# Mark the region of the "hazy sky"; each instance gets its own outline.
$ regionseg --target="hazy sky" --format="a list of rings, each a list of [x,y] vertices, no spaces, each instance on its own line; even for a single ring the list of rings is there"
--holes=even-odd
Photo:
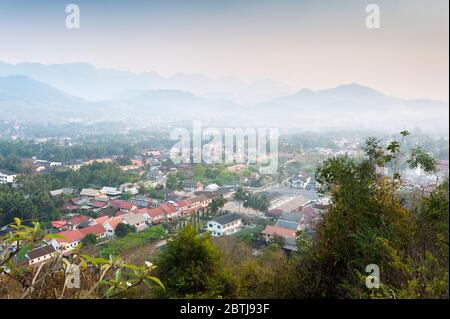
[[[97,66],[136,71],[155,71],[166,76],[176,73],[199,73],[215,77],[234,75],[244,80],[251,81],[268,78],[285,82],[299,88],[306,87],[316,89],[332,87],[340,84],[354,82],[370,86],[390,95],[409,98],[421,97],[448,100],[449,73],[448,52],[448,0],[373,0],[369,1],[347,0],[312,0],[308,1],[274,0],[170,0],[152,1],[124,0],[119,1],[73,0],[69,1],[51,0],[0,0],[0,61],[12,63],[29,62],[47,63],[88,62]],[[65,6],[70,3],[79,4],[81,11],[81,28],[77,30],[65,28]],[[381,29],[368,29],[365,25],[365,6],[370,3],[379,4],[381,11]]]

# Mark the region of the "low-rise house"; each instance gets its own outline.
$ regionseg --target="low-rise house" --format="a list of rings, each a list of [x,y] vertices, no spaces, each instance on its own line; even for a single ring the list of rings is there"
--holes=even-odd
[[[74,191],[74,189],[72,188],[63,188],[59,189],[50,191],[51,196],[69,195],[72,195]]]
[[[67,162],[62,165],[65,168],[73,170],[79,170],[81,168],[82,164],[81,162]]]
[[[295,231],[295,232],[301,230],[301,227],[300,223],[295,222],[281,219],[278,219],[275,225],[276,227],[289,229]]]
[[[273,218],[278,218],[283,214],[283,210],[281,209],[280,209],[274,208],[276,209],[272,209],[267,212],[266,215]]]
[[[296,238],[288,237],[286,237],[284,238],[285,242],[283,246],[283,250],[284,249],[287,251],[298,251],[297,242]]]
[[[241,216],[235,212],[230,214],[222,215],[210,221],[208,221],[207,225],[206,230],[211,233],[212,236],[217,237],[228,235],[232,234],[240,230],[243,226]]]
[[[180,217],[180,213],[177,206],[174,205],[170,203],[165,203],[158,206],[164,211],[165,215],[165,218],[168,220],[172,220],[178,217]]]
[[[6,170],[0,170],[0,184],[3,184],[12,183],[16,180],[17,176],[18,175],[14,173]]]
[[[50,244],[52,245],[54,249],[60,252],[65,256],[70,255],[73,251],[83,239],[85,237],[89,234],[95,234],[97,239],[99,239],[107,237],[107,231],[105,227],[101,224],[95,224],[85,228],[65,231],[58,233],[58,237],[50,240]]]
[[[199,181],[189,180],[185,180],[187,181],[183,181],[182,185],[185,192],[190,192],[199,191],[203,190],[204,185]]]
[[[262,232],[264,240],[268,242],[273,240],[275,236],[279,236],[285,238],[296,238],[296,231],[290,229],[267,225],[263,231]]]
[[[73,250],[74,250],[84,237],[83,233],[79,230],[69,230],[58,233],[58,237],[51,239],[50,243],[56,251],[62,252],[60,253],[65,256],[71,254]]]
[[[52,221],[51,224],[52,227],[59,230],[67,229],[68,227],[68,222],[64,220],[58,220],[56,221]]]
[[[112,187],[103,187],[100,191],[101,193],[111,197],[115,197],[120,195],[122,194],[122,190],[120,188]]]
[[[108,203],[103,201],[94,201],[90,203],[89,206],[91,206],[96,209],[102,209],[107,207],[108,205]]]
[[[108,221],[110,220],[110,217],[106,215],[105,216],[101,216],[93,220],[94,224],[99,224],[103,225]]]
[[[102,224],[95,224],[79,230],[82,234],[83,236],[83,238],[89,234],[95,234],[97,239],[105,238],[107,234],[107,230],[105,228]]]
[[[103,195],[100,190],[85,188],[81,190],[80,195],[82,198],[89,199],[94,199],[103,196]]]
[[[292,188],[301,189],[306,189],[311,181],[311,177],[305,175],[305,174],[300,173],[298,174],[289,180],[290,184]]]
[[[138,187],[131,183],[125,183],[127,184],[123,184],[118,188],[124,193],[129,193],[133,195],[135,195],[139,194],[139,190]]]
[[[49,167],[54,168],[58,167],[62,167],[62,163],[60,162],[49,162]]]
[[[151,224],[151,217],[149,212],[149,208],[141,208],[132,212],[135,214],[139,214],[143,216],[147,225]]]
[[[303,218],[303,214],[299,212],[283,212],[280,217],[281,219],[297,223],[301,223]]]
[[[212,198],[204,194],[189,198],[189,202],[190,201],[192,205],[192,209],[198,209],[205,208],[212,202]]]
[[[176,206],[177,206],[180,213],[180,216],[189,216],[193,211],[192,203],[188,200],[187,199],[185,200],[181,200],[177,202],[176,201]]]
[[[284,239],[283,249],[289,252],[298,250],[296,241],[297,235],[297,230],[291,229],[294,228],[287,224],[282,224],[279,226],[287,226],[291,228],[287,228],[276,226],[272,226],[268,225],[262,232],[264,240],[267,242],[273,241],[276,235]]]
[[[162,208],[158,206],[158,207],[152,209],[148,209],[147,213],[150,217],[152,225],[153,224],[158,224],[165,221],[165,212]]]
[[[147,177],[151,180],[155,181],[158,180],[164,176],[163,172],[158,168],[153,168],[147,173]]]
[[[105,227],[106,231],[106,235],[107,237],[111,237],[113,236],[118,225],[122,222],[123,218],[124,217],[120,216],[114,217],[105,222],[103,225]]]
[[[204,187],[204,190],[209,191],[215,191],[219,190],[220,186],[219,187],[216,183],[212,183],[212,184],[207,185],[205,189]]]
[[[31,266],[37,265],[47,261],[55,257],[56,257],[57,253],[53,246],[51,245],[46,245],[41,247],[28,251],[25,256],[28,261],[28,264]]]
[[[136,227],[136,231],[143,231],[147,226],[146,221],[143,215],[141,214],[136,214],[130,213],[122,216],[123,218],[122,222],[131,226],[132,226]]]
[[[141,195],[137,195],[130,199],[130,202],[136,206],[140,208],[154,207],[158,206],[158,201],[154,199],[150,198],[146,196]]]
[[[85,223],[89,224],[92,220],[93,219],[88,216],[82,215],[78,215],[73,217],[68,221],[68,228],[72,230],[78,229],[80,225],[87,224]]]
[[[136,210],[137,208],[135,205],[130,202],[123,200],[113,200],[115,201],[111,201],[110,205],[114,208],[120,211],[120,212],[127,213],[131,211]]]

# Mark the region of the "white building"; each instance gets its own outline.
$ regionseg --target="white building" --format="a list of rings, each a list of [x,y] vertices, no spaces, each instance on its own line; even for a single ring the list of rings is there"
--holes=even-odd
[[[15,180],[17,176],[18,175],[9,171],[4,170],[0,170],[0,184],[13,183]]]
[[[243,226],[241,216],[235,212],[230,214],[222,215],[208,222],[206,230],[211,233],[212,236],[217,237],[228,235],[232,234],[240,230]]]
[[[45,262],[53,258],[58,254],[52,245],[46,245],[41,247],[40,247],[27,252],[25,257],[28,261],[29,265],[34,265],[39,264],[43,262]]]

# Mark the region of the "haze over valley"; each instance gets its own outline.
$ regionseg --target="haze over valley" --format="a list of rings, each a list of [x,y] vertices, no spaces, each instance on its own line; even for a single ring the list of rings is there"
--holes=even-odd
[[[166,78],[154,72],[138,73],[98,68],[86,63],[51,65],[33,63],[11,64],[0,62],[0,116],[5,120],[28,121],[57,121],[61,122],[82,121],[96,122],[109,121],[125,123],[131,121],[142,127],[149,123],[197,120],[218,125],[235,125],[285,127],[309,130],[340,129],[381,129],[393,131],[403,128],[413,129],[418,128],[431,133],[442,133],[448,131],[448,120],[449,108],[448,101],[439,101],[428,99],[406,99],[386,95],[372,88],[357,83],[343,84],[336,87],[312,91],[307,88],[294,88],[284,83],[268,80],[250,83],[242,81],[235,77],[214,79],[201,75],[179,74]]]

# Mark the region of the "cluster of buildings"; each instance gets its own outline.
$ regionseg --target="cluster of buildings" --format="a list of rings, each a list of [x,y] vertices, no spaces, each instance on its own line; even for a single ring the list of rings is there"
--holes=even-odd
[[[71,199],[71,204],[65,207],[68,212],[66,219],[53,221],[51,225],[57,235],[47,243],[53,248],[40,249],[29,262],[33,264],[40,260],[47,260],[38,252],[47,253],[51,251],[60,253],[64,256],[70,255],[82,240],[89,234],[94,234],[98,241],[114,239],[116,229],[119,224],[126,224],[134,227],[137,232],[143,231],[150,226],[172,221],[181,218],[186,218],[200,210],[207,208],[214,198],[221,195],[231,196],[232,189],[194,192],[189,197],[181,197],[155,203],[150,199],[144,196],[137,195],[129,200],[119,199],[127,185],[123,185],[117,188],[104,187],[100,190],[90,189],[82,189],[79,194]],[[236,215],[232,215],[232,221],[226,218],[219,217],[216,226],[224,222],[224,234],[228,234],[241,227],[242,223],[239,217],[239,224],[235,219]],[[50,192],[55,196],[66,194],[75,195],[75,190],[68,188],[64,188]],[[93,214],[74,214],[69,212],[76,210],[91,210]],[[227,221],[233,222],[229,227]],[[219,232],[212,234],[218,236]],[[99,217],[90,217],[95,215]]]
[[[314,226],[321,217],[321,213],[325,207],[319,202],[301,207],[291,212],[275,209],[268,212],[268,215],[272,217],[275,221],[275,225],[267,225],[262,232],[263,238],[266,242],[271,242],[277,237],[284,239],[284,244],[283,248],[288,251],[297,251],[297,246],[296,241],[298,232],[300,231],[308,233],[312,233],[314,230]]]
[[[81,162],[69,162],[65,163],[38,159],[35,157],[31,158],[25,158],[21,160],[21,166],[30,168],[32,173],[38,173],[43,172],[49,169],[59,168],[77,170],[81,168],[85,163]]]

